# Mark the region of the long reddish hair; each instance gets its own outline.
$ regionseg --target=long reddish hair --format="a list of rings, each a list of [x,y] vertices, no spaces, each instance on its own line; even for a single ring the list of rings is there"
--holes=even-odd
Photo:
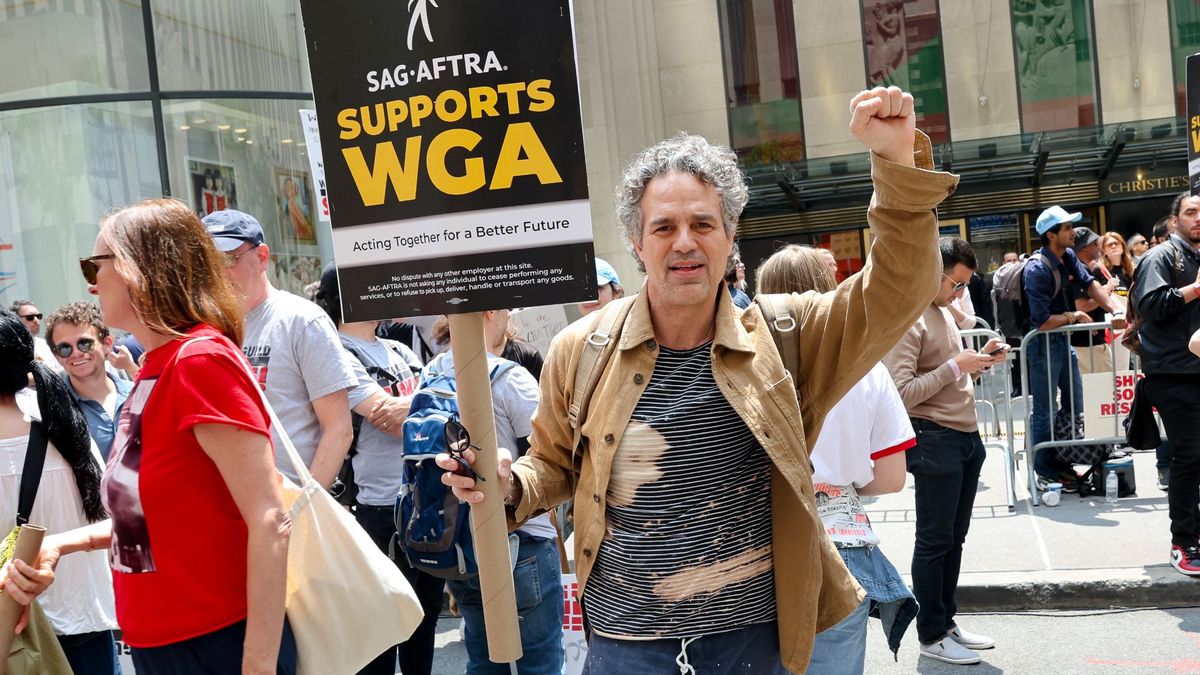
[[[209,324],[237,344],[241,344],[243,329],[241,305],[226,272],[225,256],[216,249],[212,238],[198,218],[187,205],[175,199],[157,198],[142,201],[114,212],[102,221],[101,234],[115,255],[116,269],[129,284],[133,308],[140,322],[160,334],[180,336],[197,323]]]

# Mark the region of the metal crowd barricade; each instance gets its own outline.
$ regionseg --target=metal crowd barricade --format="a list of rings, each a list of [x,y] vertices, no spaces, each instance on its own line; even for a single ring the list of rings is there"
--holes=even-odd
[[[1021,368],[1023,392],[1028,400],[1023,412],[1025,440],[1024,447],[1014,453],[1026,455],[1029,490],[1032,503],[1036,506],[1040,504],[1034,458],[1039,450],[1077,445],[1105,444],[1117,445],[1125,443],[1125,434],[1122,422],[1132,401],[1133,384],[1139,379],[1140,369],[1137,358],[1119,346],[1119,340],[1114,338],[1112,345],[1096,341],[1092,331],[1112,331],[1111,321],[1070,325],[1046,331],[1035,330],[1026,334],[1021,341]],[[1041,340],[1047,364],[1051,342],[1057,334],[1067,341],[1068,357],[1072,362],[1088,359],[1090,374],[1109,373],[1107,380],[1111,394],[1090,403],[1099,403],[1102,417],[1111,417],[1111,425],[1105,424],[1100,429],[1089,429],[1085,426],[1083,438],[1054,439],[1054,418],[1059,409],[1058,394],[1062,384],[1053,382],[1049,366],[1042,372],[1030,372],[1030,347]],[[1050,439],[1033,444],[1032,418],[1034,409],[1031,377],[1044,377],[1050,393],[1047,412],[1050,429]],[[1073,374],[1074,367],[1069,365],[1064,394],[1063,409],[1070,413],[1072,430],[1076,415],[1085,411],[1089,404],[1083,397],[1084,391],[1076,392],[1074,388],[1083,386],[1082,375],[1077,382]],[[1106,346],[1104,361],[1097,361],[1097,350],[1089,348],[1085,354],[1078,354],[1070,344],[1071,334],[1087,334],[1089,347]],[[1099,365],[1105,366],[1108,370],[1096,370]],[[1010,428],[1010,446],[1014,443]],[[1084,409],[1077,409],[1080,400]]]
[[[1003,366],[994,366],[980,375],[975,384],[977,411],[982,408],[988,412],[993,427],[990,432],[984,424],[985,450],[999,450],[1004,457],[1007,505],[1010,511],[1015,510],[1016,501],[1015,486],[1016,459],[1013,446],[1014,432],[1014,421],[1008,396],[1011,389],[1011,376],[1008,362],[1013,357],[1009,351]],[[994,330],[983,328],[959,331],[968,347],[980,352],[989,340],[996,339],[1003,343],[1004,337]],[[1003,409],[1004,424],[1001,428],[1001,409]]]

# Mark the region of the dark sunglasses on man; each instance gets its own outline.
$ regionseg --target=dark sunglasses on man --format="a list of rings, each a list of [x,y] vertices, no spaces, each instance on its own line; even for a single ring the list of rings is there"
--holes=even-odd
[[[52,349],[56,355],[62,358],[69,358],[76,348],[82,353],[90,353],[95,349],[98,343],[92,338],[85,337],[80,339],[73,345],[67,342],[62,342],[54,345]]]
[[[20,315],[20,317],[26,321],[40,321],[43,317],[43,313],[30,313],[28,314]]]
[[[968,287],[968,282],[954,282],[952,289],[952,293],[957,293],[963,290]],[[952,277],[945,273],[942,273],[944,277],[953,281]]]
[[[86,281],[89,285],[95,285],[97,282],[97,276],[99,269],[98,261],[116,258],[114,254],[101,254],[79,259],[81,271]]]

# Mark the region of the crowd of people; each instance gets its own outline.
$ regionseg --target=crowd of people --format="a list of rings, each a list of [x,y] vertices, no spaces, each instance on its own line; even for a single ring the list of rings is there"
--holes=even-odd
[[[569,502],[579,590],[590,634],[586,673],[862,673],[869,617],[878,617],[893,654],[914,620],[922,658],[973,664],[995,641],[959,625],[955,592],[984,454],[975,413],[974,380],[1004,362],[1010,345],[1000,338],[968,350],[958,332],[975,324],[976,255],[966,240],[938,237],[934,207],[956,188],[957,177],[934,170],[929,140],[916,129],[911,95],[881,86],[852,99],[850,129],[871,153],[875,194],[867,213],[875,243],[862,271],[838,283],[836,261],[823,249],[785,245],[757,268],[753,298],[735,241],[748,190],[733,151],[681,133],[634,156],[617,189],[616,219],[646,283],[628,298],[614,267],[596,258],[597,301],[585,302],[545,356],[514,333],[507,308],[482,313],[520,629],[519,673],[561,673],[563,533],[551,514]],[[27,456],[45,454],[40,495],[27,519],[50,530],[37,560],[7,564],[5,590],[52,627],[75,674],[120,673],[113,632],[119,628],[139,673],[295,673],[298,650],[284,609],[289,523],[278,474],[296,479],[274,450],[287,434],[318,481],[333,492],[411,583],[426,616],[409,640],[376,656],[362,673],[431,673],[435,628],[447,590],[462,616],[469,674],[510,671],[489,661],[481,589],[465,558],[447,574],[410,555],[396,501],[412,491],[416,465],[408,427],[416,395],[455,389],[449,321],[344,322],[336,268],[328,265],[307,299],[273,288],[264,231],[255,216],[226,208],[200,218],[179,201],[152,198],[106,215],[81,272],[98,303],[72,302],[46,316],[29,300],[0,313],[0,450],[10,457],[0,477],[3,523],[16,524]],[[1080,215],[1051,206],[1036,221],[1043,246],[1021,264],[1024,326],[1044,330],[1121,315],[1131,300],[1139,316],[1147,395],[1162,414],[1168,431],[1172,561],[1185,574],[1200,574],[1200,438],[1188,409],[1200,360],[1189,351],[1200,283],[1200,198],[1180,197],[1156,246],[1079,226]],[[1051,334],[1027,355],[1035,410],[1030,443],[1050,439],[1056,389],[1074,416],[1081,369],[1112,360],[1102,335],[1073,346],[1067,335]],[[862,498],[902,490],[913,475],[917,522],[909,588],[882,550]],[[435,466],[450,499],[441,514],[482,502],[468,430],[449,418]],[[1035,465],[1046,482],[1068,481],[1070,468],[1039,452]]]

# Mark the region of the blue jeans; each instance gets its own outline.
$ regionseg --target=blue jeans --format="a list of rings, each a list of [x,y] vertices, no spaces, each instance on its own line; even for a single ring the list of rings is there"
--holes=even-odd
[[[137,675],[210,675],[216,673],[241,673],[246,622],[242,621],[230,626],[183,641],[153,648],[132,648],[132,657]],[[276,675],[297,675],[297,651],[295,639],[289,624],[285,618],[276,671]]]
[[[112,630],[64,636],[58,636],[59,642],[75,675],[122,675]]]
[[[520,675],[560,675],[565,663],[563,640],[563,596],[560,563],[555,540],[535,538],[518,532],[520,539],[514,577],[516,601],[523,656],[516,662]],[[509,665],[492,663],[489,659],[479,579],[475,577],[467,580],[446,582],[458,602],[464,622],[464,641],[468,655],[467,674],[472,675],[510,675]]]
[[[895,656],[899,648],[901,641],[909,626],[918,614],[918,605],[913,595],[894,566],[878,546],[838,548],[838,551],[850,572],[866,591],[870,615],[879,619],[889,648]]]
[[[953,626],[957,609],[956,592],[961,565],[963,545],[968,531],[980,473],[985,457],[985,449],[978,432],[966,433],[914,418],[912,422],[917,435],[917,445],[907,452],[907,466],[914,479],[916,520],[916,530],[911,571],[914,594],[920,606],[916,621],[919,639],[924,645],[940,641]]]
[[[789,672],[782,665],[779,650],[777,623],[771,622],[751,626],[737,630],[709,635],[686,641],[674,638],[647,640],[616,640],[592,633],[587,659],[582,675],[672,675],[682,672],[677,660],[693,665],[695,672],[706,675],[785,675]]]
[[[1066,335],[1060,334],[1038,335],[1031,343],[1027,354],[1029,382],[1025,383],[1026,389],[1032,397],[1028,442],[1030,447],[1052,440],[1067,440],[1052,438],[1052,426],[1054,413],[1058,409],[1057,398],[1061,392],[1061,407],[1075,414],[1082,413],[1084,406],[1081,377],[1076,351],[1069,345]],[[1041,448],[1035,453],[1034,468],[1039,475],[1050,480],[1057,480],[1064,469],[1070,468],[1058,460],[1056,448]]]
[[[816,635],[811,659],[806,674],[811,675],[861,675],[865,668],[866,639],[868,615],[871,599],[864,599],[858,608],[836,625]]]

